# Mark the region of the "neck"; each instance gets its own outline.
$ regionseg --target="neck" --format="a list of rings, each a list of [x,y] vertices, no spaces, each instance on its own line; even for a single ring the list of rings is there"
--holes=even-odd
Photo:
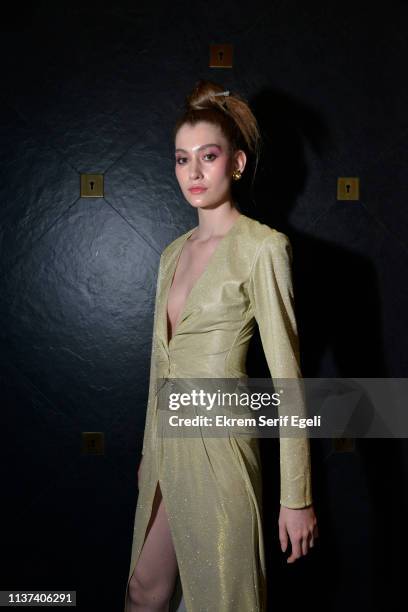
[[[202,209],[198,209],[198,217],[199,221],[196,236],[200,239],[205,240],[214,236],[222,236],[226,234],[241,214],[240,213],[235,206],[229,202],[224,204],[220,205],[215,208]]]

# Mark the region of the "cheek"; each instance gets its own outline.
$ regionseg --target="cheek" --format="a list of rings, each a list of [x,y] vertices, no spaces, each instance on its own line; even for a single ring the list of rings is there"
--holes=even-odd
[[[183,173],[183,168],[178,163],[175,167],[175,174],[177,179],[181,184],[183,181],[183,175],[186,173]]]
[[[227,179],[228,171],[228,160],[224,159],[225,158],[220,158],[216,163],[211,166],[210,172],[212,179],[218,181],[216,182],[221,182]]]

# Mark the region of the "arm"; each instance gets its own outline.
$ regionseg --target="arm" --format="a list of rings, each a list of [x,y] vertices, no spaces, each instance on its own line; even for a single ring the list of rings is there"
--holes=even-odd
[[[292,259],[292,251],[288,237],[280,232],[274,232],[263,241],[256,255],[252,269],[249,285],[249,293],[258,325],[265,354],[272,378],[293,379],[290,383],[291,396],[299,416],[305,415],[304,398],[301,377],[297,326],[295,317],[291,267]],[[307,437],[280,438],[280,464],[281,480],[279,528],[279,536],[282,552],[286,551],[289,537],[291,542],[292,552],[286,563],[291,563],[303,555],[307,554],[309,547],[314,547],[314,539],[318,537],[317,521],[312,504],[310,446]],[[299,379],[299,385],[295,384],[295,379]]]
[[[283,379],[301,379],[297,328],[294,310],[294,302],[291,271],[292,253],[290,242],[285,234],[275,231],[265,238],[260,246],[253,264],[249,285],[249,292],[258,326],[265,355],[272,378]],[[294,509],[303,508],[312,504],[311,479],[311,468],[309,438],[305,437],[280,438],[280,462],[281,484],[280,502],[283,506]],[[295,399],[296,413],[302,416],[305,412],[304,401],[301,380],[298,385],[290,381],[291,396]]]
[[[142,454],[143,455],[148,445],[151,441],[152,430],[153,402],[156,392],[157,381],[156,378],[156,359],[155,344],[157,320],[158,298],[161,279],[161,273],[162,257],[160,261],[157,279],[156,288],[154,314],[153,322],[152,341],[150,368],[150,372],[148,396],[147,405],[145,425]]]

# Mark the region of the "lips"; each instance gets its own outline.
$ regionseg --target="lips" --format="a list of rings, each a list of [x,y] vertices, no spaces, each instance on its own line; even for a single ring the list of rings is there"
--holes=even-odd
[[[192,193],[200,193],[206,190],[206,188],[197,186],[195,187],[189,188],[189,191]]]

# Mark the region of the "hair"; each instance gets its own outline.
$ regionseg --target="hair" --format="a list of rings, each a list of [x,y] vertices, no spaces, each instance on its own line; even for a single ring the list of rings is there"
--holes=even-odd
[[[258,123],[248,103],[241,95],[234,93],[227,95],[213,95],[226,91],[223,87],[216,83],[205,80],[198,80],[190,94],[186,97],[184,111],[177,121],[174,130],[174,140],[178,131],[184,124],[194,125],[200,121],[204,121],[218,126],[229,143],[232,154],[238,150],[244,150],[247,156],[249,164],[254,161],[254,167],[252,181],[254,180],[259,158],[261,146],[261,137]]]

